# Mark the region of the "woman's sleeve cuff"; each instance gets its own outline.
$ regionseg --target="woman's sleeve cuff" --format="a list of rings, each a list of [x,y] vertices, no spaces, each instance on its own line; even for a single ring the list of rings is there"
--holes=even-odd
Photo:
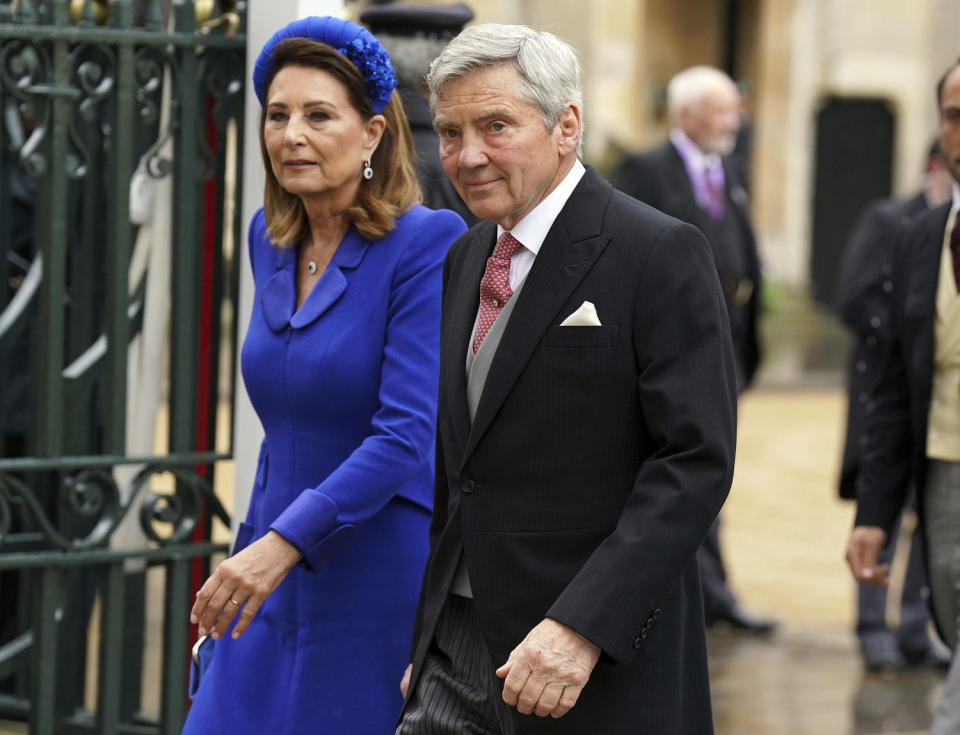
[[[315,490],[307,490],[300,495],[276,520],[270,527],[298,549],[304,558],[302,564],[313,572],[325,567],[325,561],[351,540],[356,532],[356,527],[351,524],[337,524],[338,510],[336,503],[326,495]]]

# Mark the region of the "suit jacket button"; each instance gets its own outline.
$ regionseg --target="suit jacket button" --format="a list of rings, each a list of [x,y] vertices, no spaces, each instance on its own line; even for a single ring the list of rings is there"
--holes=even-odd
[[[474,491],[475,487],[475,482],[472,480],[465,480],[462,485],[462,491],[466,494],[470,494]]]

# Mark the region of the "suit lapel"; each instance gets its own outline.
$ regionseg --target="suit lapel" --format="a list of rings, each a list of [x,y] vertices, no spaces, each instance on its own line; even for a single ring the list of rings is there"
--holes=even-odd
[[[589,271],[610,240],[610,234],[601,234],[601,223],[612,188],[589,168],[552,226],[531,268],[491,365],[463,454],[464,463],[489,426],[549,326],[576,287]],[[466,395],[462,363],[459,370]],[[476,296],[472,301],[475,311],[477,302]],[[479,283],[482,267],[475,283]]]
[[[725,198],[728,206],[733,206],[736,213],[742,220],[749,221],[748,210],[749,198],[743,183],[739,178],[739,175],[731,164],[729,157],[722,157],[721,162],[724,172],[724,182]]]
[[[944,232],[950,207],[945,204],[940,215],[929,216],[926,222],[927,230],[914,246],[913,257],[914,266],[906,294],[907,308],[913,313],[919,312],[925,323],[934,324]]]
[[[459,447],[464,447],[470,432],[470,422],[466,396],[466,377],[465,364],[468,347],[479,303],[479,286],[487,260],[495,244],[496,236],[496,225],[484,222],[469,231],[466,237],[471,239],[463,243],[464,256],[462,266],[450,274],[444,299],[444,310],[443,379],[449,403],[455,438]]]
[[[950,208],[949,202],[939,210],[935,210],[928,215],[918,215],[924,218],[923,226],[914,241],[902,243],[907,248],[905,259],[900,261],[903,266],[903,274],[897,274],[899,266],[895,266],[895,276],[906,278],[902,296],[896,306],[901,309],[905,330],[917,329],[907,344],[911,344],[910,353],[904,357],[912,364],[917,378],[916,383],[921,392],[916,403],[925,413],[928,409],[934,369],[936,301],[940,262],[945,227]],[[922,423],[926,426],[926,412]]]

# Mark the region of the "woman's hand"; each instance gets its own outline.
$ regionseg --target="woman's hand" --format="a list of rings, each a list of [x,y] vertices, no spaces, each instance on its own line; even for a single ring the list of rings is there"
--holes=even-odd
[[[302,557],[299,551],[279,534],[271,530],[264,536],[220,564],[198,592],[190,617],[191,623],[198,624],[200,636],[210,634],[213,639],[217,639],[224,634],[239,611],[243,608],[232,635],[235,640],[243,634],[265,600],[283,580],[290,570]]]

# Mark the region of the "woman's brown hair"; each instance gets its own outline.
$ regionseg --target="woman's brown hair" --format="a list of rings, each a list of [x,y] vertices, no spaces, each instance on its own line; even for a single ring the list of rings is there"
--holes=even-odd
[[[394,92],[381,113],[386,120],[386,127],[371,160],[374,176],[369,180],[361,179],[356,200],[344,213],[350,223],[367,239],[373,241],[380,239],[394,228],[396,217],[422,200],[415,169],[415,153],[411,131],[398,94]],[[374,115],[369,98],[365,78],[353,63],[326,44],[302,38],[293,38],[279,43],[272,55],[273,66],[263,89],[268,90],[277,72],[285,66],[296,65],[326,71],[347,88],[349,101],[365,122]],[[265,107],[261,115],[259,136],[265,169],[264,214],[269,236],[277,247],[288,248],[310,239],[309,224],[304,206],[300,198],[284,190],[273,173],[263,136],[266,114]]]

